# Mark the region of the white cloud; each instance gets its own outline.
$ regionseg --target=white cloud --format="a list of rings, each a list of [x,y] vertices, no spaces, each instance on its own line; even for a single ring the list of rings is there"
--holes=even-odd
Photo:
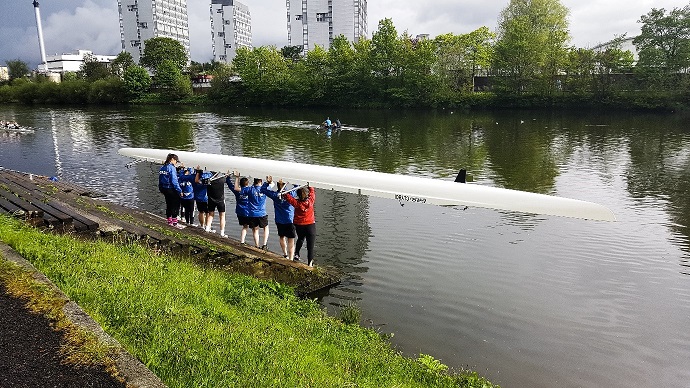
[[[73,10],[64,10],[48,15],[43,23],[43,31],[47,55],[59,54],[80,49],[90,50],[97,54],[106,55],[115,55],[121,51],[119,27],[119,16],[116,8],[102,8],[90,0],[86,0],[82,5]]]

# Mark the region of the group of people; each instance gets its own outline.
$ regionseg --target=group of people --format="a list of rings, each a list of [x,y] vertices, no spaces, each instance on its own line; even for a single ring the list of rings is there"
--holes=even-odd
[[[331,121],[330,117],[326,117],[328,118],[321,124],[321,128],[329,130],[336,129],[340,128],[342,126],[339,119],[334,120],[336,121]]]
[[[269,232],[266,208],[266,198],[270,198],[274,205],[275,221],[283,257],[290,260],[300,261],[300,252],[306,240],[307,250],[307,265],[312,267],[314,258],[314,244],[316,236],[315,218],[314,214],[315,190],[307,184],[286,189],[286,183],[279,179],[276,185],[277,191],[273,190],[273,176],[267,176],[265,181],[260,178],[254,178],[251,186],[247,177],[242,177],[238,171],[227,175],[179,166],[180,161],[177,155],[170,153],[159,171],[159,190],[165,197],[167,222],[171,227],[184,228],[178,218],[181,213],[185,223],[190,226],[195,226],[193,217],[195,204],[198,211],[199,226],[208,232],[216,232],[211,226],[216,210],[218,211],[220,236],[225,238],[225,201],[224,192],[226,184],[233,193],[236,201],[235,211],[238,223],[242,227],[240,235],[240,243],[245,244],[247,234],[251,229],[255,247],[266,250]],[[263,231],[263,239],[259,238]]]
[[[15,121],[8,121],[0,120],[0,128],[7,129],[21,129],[21,126]]]

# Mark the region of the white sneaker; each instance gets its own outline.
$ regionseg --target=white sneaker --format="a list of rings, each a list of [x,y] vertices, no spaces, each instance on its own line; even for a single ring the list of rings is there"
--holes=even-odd
[[[220,237],[225,238],[229,237],[224,233],[220,233]]]

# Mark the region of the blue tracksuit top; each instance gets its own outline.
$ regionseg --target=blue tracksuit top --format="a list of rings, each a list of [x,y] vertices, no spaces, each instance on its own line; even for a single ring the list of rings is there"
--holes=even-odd
[[[183,169],[178,177],[179,185],[181,188],[183,195],[181,198],[184,200],[194,200],[193,182],[196,174],[185,175],[185,171]]]
[[[201,202],[208,202],[207,190],[207,186],[202,183],[196,183],[194,179],[192,185],[194,193],[194,200]],[[210,179],[213,175],[209,172],[203,172],[200,177],[200,179]],[[194,178],[197,175],[192,175]]]
[[[163,189],[167,189],[174,188],[178,193],[182,193],[178,180],[178,175],[175,166],[169,163],[166,163],[160,168],[159,173],[159,188]]]
[[[236,214],[245,217],[249,217],[249,200],[247,195],[240,192],[234,190],[235,186],[234,185],[234,179],[229,176],[226,179],[227,185],[235,196],[236,202],[236,206],[235,210]]]
[[[273,200],[275,217],[275,222],[278,224],[289,224],[293,223],[294,213],[294,207],[286,201],[280,197],[279,193],[268,188],[269,185],[266,181],[261,187],[260,191]]]
[[[267,215],[265,206],[266,196],[265,194],[261,193],[260,186],[248,186],[243,188],[242,187],[240,194],[248,196],[248,201],[249,205],[248,210],[248,217],[262,217]]]

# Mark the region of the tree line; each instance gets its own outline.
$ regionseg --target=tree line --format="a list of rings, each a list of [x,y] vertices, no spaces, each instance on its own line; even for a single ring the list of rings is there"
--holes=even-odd
[[[328,49],[317,47],[303,54],[298,46],[241,48],[230,65],[213,62],[204,64],[193,62],[187,67],[187,58],[181,43],[167,38],[147,40],[141,61],[136,65],[127,53],[121,53],[108,69],[94,61],[86,60],[80,72],[57,86],[27,81],[11,81],[14,93],[0,86],[0,100],[13,98],[26,102],[52,102],[54,93],[40,93],[41,89],[67,89],[63,93],[78,102],[154,102],[191,101],[190,77],[200,73],[213,74],[212,86],[208,95],[197,97],[192,101],[230,105],[380,107],[477,107],[612,106],[648,108],[671,108],[690,105],[690,5],[669,10],[655,8],[640,17],[641,34],[632,40],[640,56],[636,63],[632,53],[624,48],[627,36],[618,36],[606,45],[595,48],[578,48],[571,46],[568,19],[569,10],[557,0],[511,0],[499,16],[498,27],[494,33],[485,26],[465,34],[442,34],[432,39],[416,38],[405,32],[399,34],[390,18],[381,20],[371,38],[350,42],[343,36],[336,37]]]

